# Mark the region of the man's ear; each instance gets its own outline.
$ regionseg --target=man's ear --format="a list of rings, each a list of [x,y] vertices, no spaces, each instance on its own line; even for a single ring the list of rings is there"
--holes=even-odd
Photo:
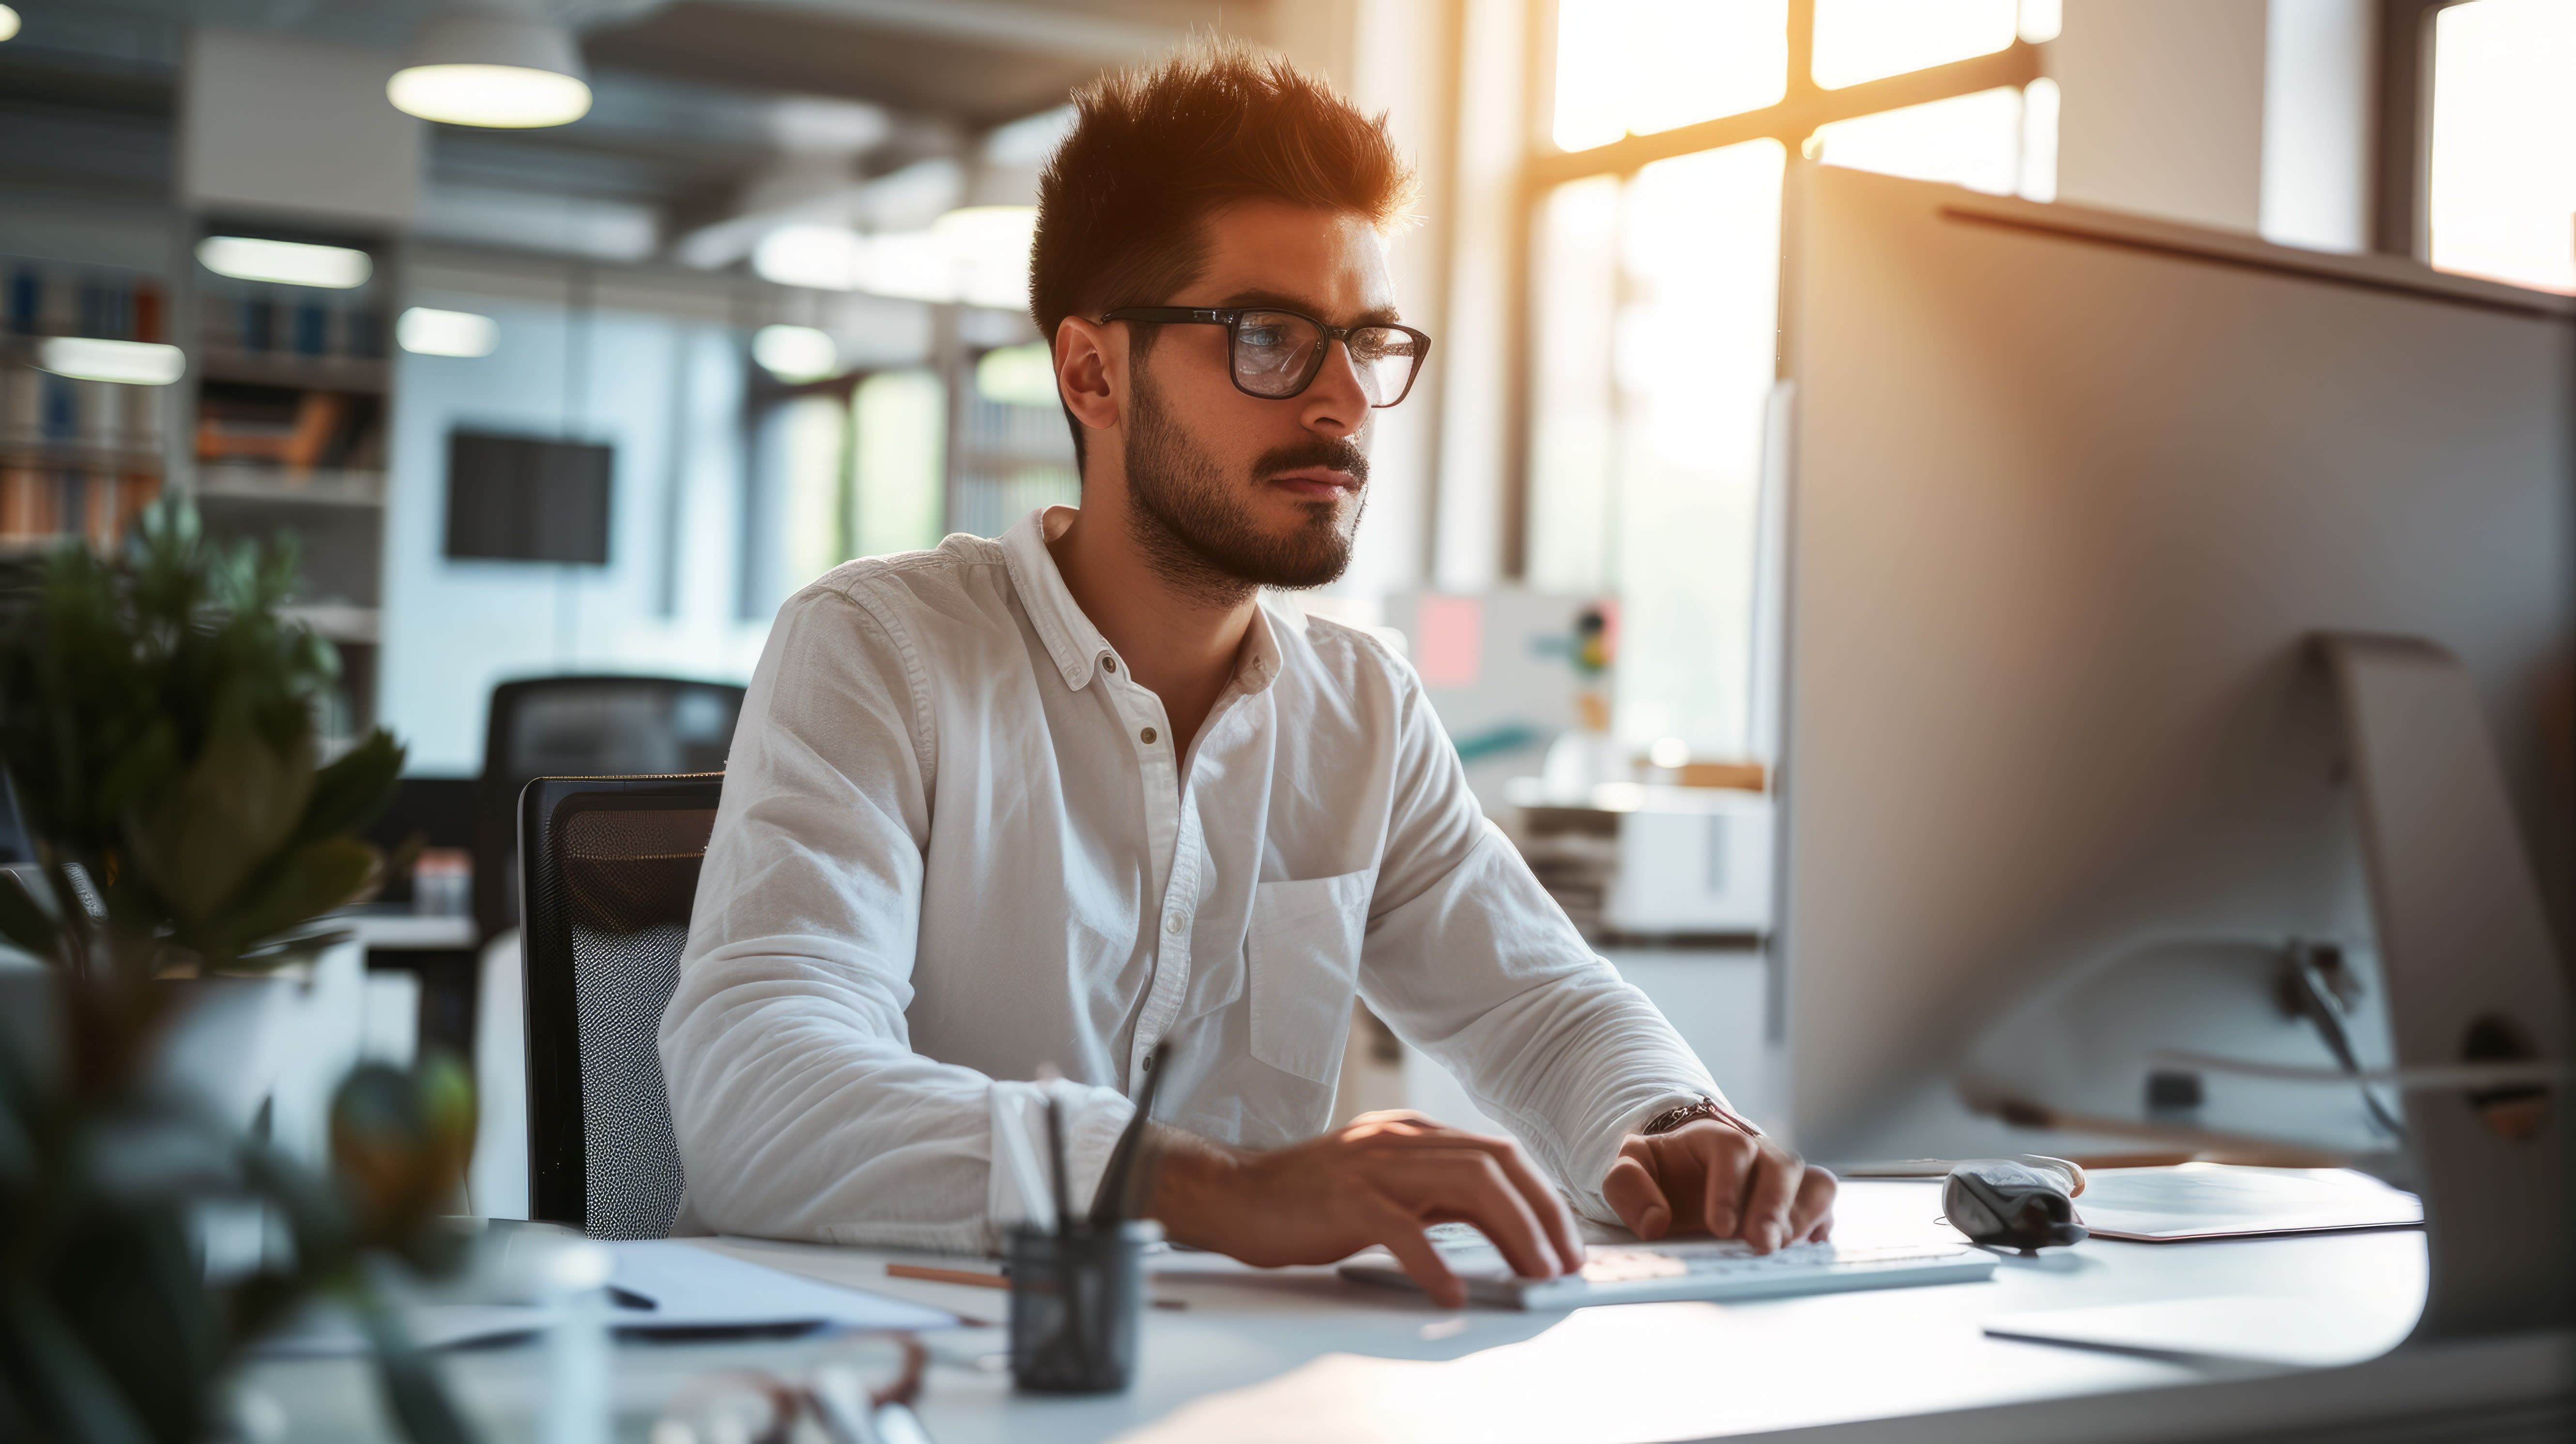
[[[1125,338],[1103,325],[1075,315],[1059,321],[1053,344],[1053,362],[1062,403],[1079,424],[1093,430],[1107,430],[1119,421],[1120,393],[1124,387]]]

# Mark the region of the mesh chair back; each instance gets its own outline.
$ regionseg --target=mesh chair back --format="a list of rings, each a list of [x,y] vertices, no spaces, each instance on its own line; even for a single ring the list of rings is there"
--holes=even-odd
[[[520,922],[516,845],[517,807],[524,787],[535,778],[697,774],[722,769],[746,689],[729,684],[644,676],[562,676],[501,683],[493,690],[487,723],[484,769],[476,787],[475,908],[479,931],[486,938]]]
[[[540,778],[529,783],[521,799],[529,1114],[531,1217],[581,1226],[594,1237],[621,1239],[666,1237],[680,1208],[683,1180],[657,1044],[659,1020],[675,988],[702,859],[719,803],[722,773],[680,776]]]

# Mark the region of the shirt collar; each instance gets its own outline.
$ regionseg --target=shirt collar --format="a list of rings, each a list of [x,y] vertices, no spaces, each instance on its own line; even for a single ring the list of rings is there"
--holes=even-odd
[[[1078,691],[1088,686],[1100,660],[1115,653],[1067,589],[1047,545],[1074,521],[1075,507],[1053,506],[1034,510],[1002,537],[1005,563],[1014,588],[1041,641],[1069,689]],[[1234,680],[1247,692],[1265,691],[1281,672],[1282,655],[1269,607],[1256,605]]]

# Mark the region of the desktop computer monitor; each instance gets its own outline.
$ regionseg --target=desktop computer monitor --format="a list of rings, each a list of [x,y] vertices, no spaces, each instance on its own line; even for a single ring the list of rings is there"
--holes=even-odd
[[[1805,165],[1794,174],[1783,288],[1785,405],[1776,408],[1781,817],[1777,954],[1785,987],[1791,1134],[1809,1157],[1842,1161],[2076,1148],[2067,1136],[2010,1127],[1970,1106],[1982,1089],[2099,1122],[2091,1147],[2218,1133],[2275,1138],[2343,1155],[2395,1150],[2397,1097],[2306,1081],[2183,1074],[2148,1083],[2161,1048],[2333,1067],[2339,1060],[2284,994],[2315,961],[2361,1066],[2388,1063],[2390,1027],[2331,683],[2316,658],[2318,633],[2386,633],[2429,639],[2458,658],[2473,686],[2527,857],[2564,939],[2576,859],[2571,783],[2571,630],[2576,628],[2576,302],[2393,261],[2292,251],[2245,237]]]

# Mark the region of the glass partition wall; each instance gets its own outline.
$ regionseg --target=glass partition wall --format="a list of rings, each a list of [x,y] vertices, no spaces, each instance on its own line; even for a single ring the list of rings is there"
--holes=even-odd
[[[1792,150],[1812,159],[2046,199],[2054,194],[2056,85],[2042,73],[2058,7],[2044,0],[1560,0],[1542,26],[1539,120],[1531,142],[1528,422],[1523,575],[1538,590],[1616,595],[1621,631],[1615,714],[1620,741],[1639,750],[1676,739],[1698,758],[1754,758],[1762,745],[1752,721],[1754,570],[1764,411],[1775,373],[1782,177]]]

